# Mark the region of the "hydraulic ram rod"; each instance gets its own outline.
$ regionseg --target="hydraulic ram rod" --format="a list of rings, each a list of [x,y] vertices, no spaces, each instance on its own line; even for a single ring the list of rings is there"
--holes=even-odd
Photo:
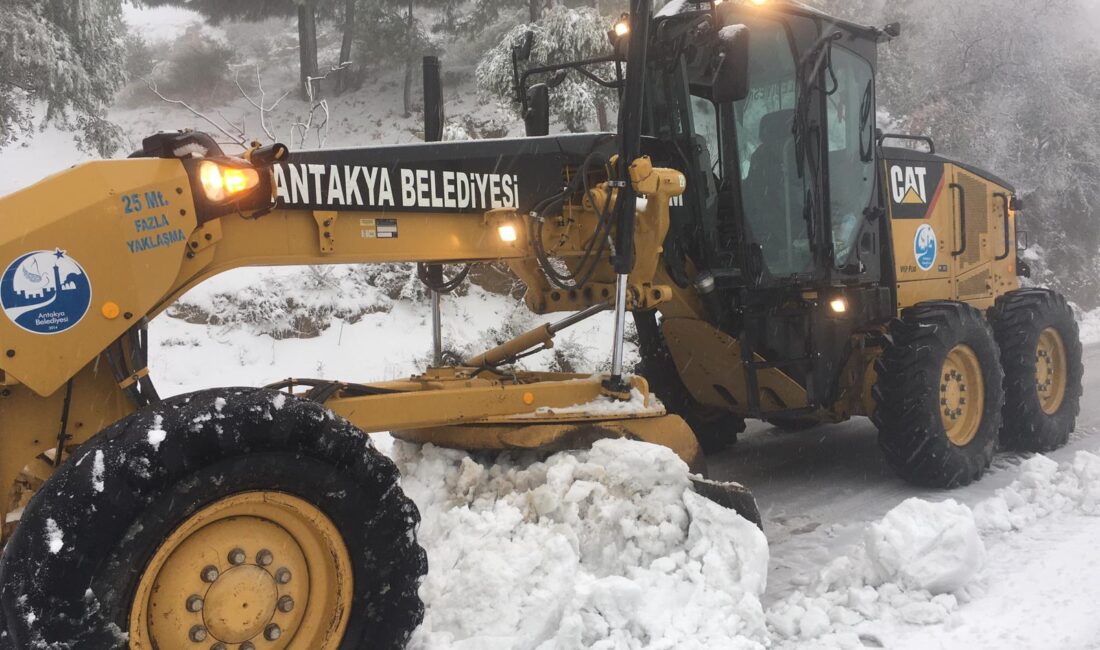
[[[493,349],[466,360],[463,364],[472,367],[492,367],[513,360],[521,354],[540,346],[548,347],[557,333],[589,318],[610,308],[609,302],[602,302],[553,323],[547,323],[533,329]]]

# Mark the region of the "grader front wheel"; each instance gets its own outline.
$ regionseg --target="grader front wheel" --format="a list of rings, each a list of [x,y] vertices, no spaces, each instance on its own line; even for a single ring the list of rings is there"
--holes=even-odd
[[[420,514],[398,487],[396,466],[373,447],[364,433],[317,404],[268,390],[222,389],[175,398],[126,418],[90,440],[43,485],[27,507],[0,561],[0,606],[13,648],[38,647],[229,650],[366,648],[392,650],[403,647],[424,614],[417,587],[428,566],[415,536]]]
[[[258,491],[240,494],[217,501],[192,515],[163,542],[142,575],[131,607],[129,632],[132,645],[167,650],[193,650],[196,643],[209,643],[218,648],[247,646],[277,649],[291,647],[331,650],[339,647],[350,616],[353,587],[352,562],[339,531],[328,517],[308,501],[283,493]]]

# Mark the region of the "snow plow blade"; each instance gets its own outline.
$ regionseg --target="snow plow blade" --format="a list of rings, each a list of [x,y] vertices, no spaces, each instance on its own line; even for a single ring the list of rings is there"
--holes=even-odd
[[[700,495],[726,508],[733,510],[746,519],[762,529],[762,518],[756,501],[750,490],[737,482],[721,482],[703,478],[692,478],[694,490]]]

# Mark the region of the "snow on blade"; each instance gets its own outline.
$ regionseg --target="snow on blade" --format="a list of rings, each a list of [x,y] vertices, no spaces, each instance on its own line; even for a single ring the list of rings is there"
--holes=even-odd
[[[63,543],[64,533],[59,527],[56,521],[49,517],[46,522],[47,545],[50,554],[58,554],[63,548]]]
[[[92,472],[92,480],[93,488],[97,493],[102,493],[105,487],[104,476],[105,468],[104,455],[102,450],[97,450],[95,454]]]
[[[768,552],[765,536],[751,523],[691,491],[688,467],[669,449],[627,440],[601,440],[588,451],[557,454],[539,463],[531,456],[505,456],[483,465],[461,452],[395,442],[393,452],[402,471],[402,487],[421,509],[423,520],[419,535],[433,568],[420,589],[427,608],[424,622],[414,636],[409,648],[579,650],[583,648],[763,648],[767,642],[761,597],[766,583]]]
[[[600,396],[591,402],[565,407],[539,407],[530,417],[535,417],[552,414],[559,416],[577,415],[594,416],[622,416],[631,415],[662,414],[664,407],[654,394],[647,398],[638,389],[634,388],[630,392],[631,398],[625,401],[606,396]]]
[[[166,439],[167,435],[166,431],[162,428],[163,424],[163,418],[160,414],[154,416],[154,427],[147,432],[147,442],[153,447],[154,451],[159,451],[160,444]]]

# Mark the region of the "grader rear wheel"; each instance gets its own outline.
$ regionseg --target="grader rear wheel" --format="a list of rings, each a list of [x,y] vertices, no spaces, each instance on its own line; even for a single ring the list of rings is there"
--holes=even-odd
[[[991,463],[1001,423],[1001,409],[1004,399],[1002,384],[1004,377],[990,327],[978,311],[965,304],[953,302],[923,303],[905,310],[889,327],[887,345],[876,366],[878,379],[873,391],[876,407],[873,420],[879,429],[879,443],[887,462],[906,480],[929,487],[950,488],[968,484],[981,476]]]
[[[268,390],[222,389],[173,398],[118,422],[79,448],[73,461],[63,464],[31,500],[0,561],[0,617],[13,648],[41,647],[227,650],[370,648],[384,650],[402,649],[424,614],[417,587],[427,569],[426,558],[415,537],[420,514],[399,488],[396,466],[373,447],[365,434],[318,404]]]
[[[1082,391],[1083,363],[1078,326],[1071,308],[1062,296],[1046,289],[1025,289],[1007,294],[998,299],[989,315],[1001,353],[1005,374],[1005,392],[1004,423],[1001,433],[1001,442],[1008,448],[1021,451],[1044,452],[1059,448],[1067,443],[1076,423]]]

